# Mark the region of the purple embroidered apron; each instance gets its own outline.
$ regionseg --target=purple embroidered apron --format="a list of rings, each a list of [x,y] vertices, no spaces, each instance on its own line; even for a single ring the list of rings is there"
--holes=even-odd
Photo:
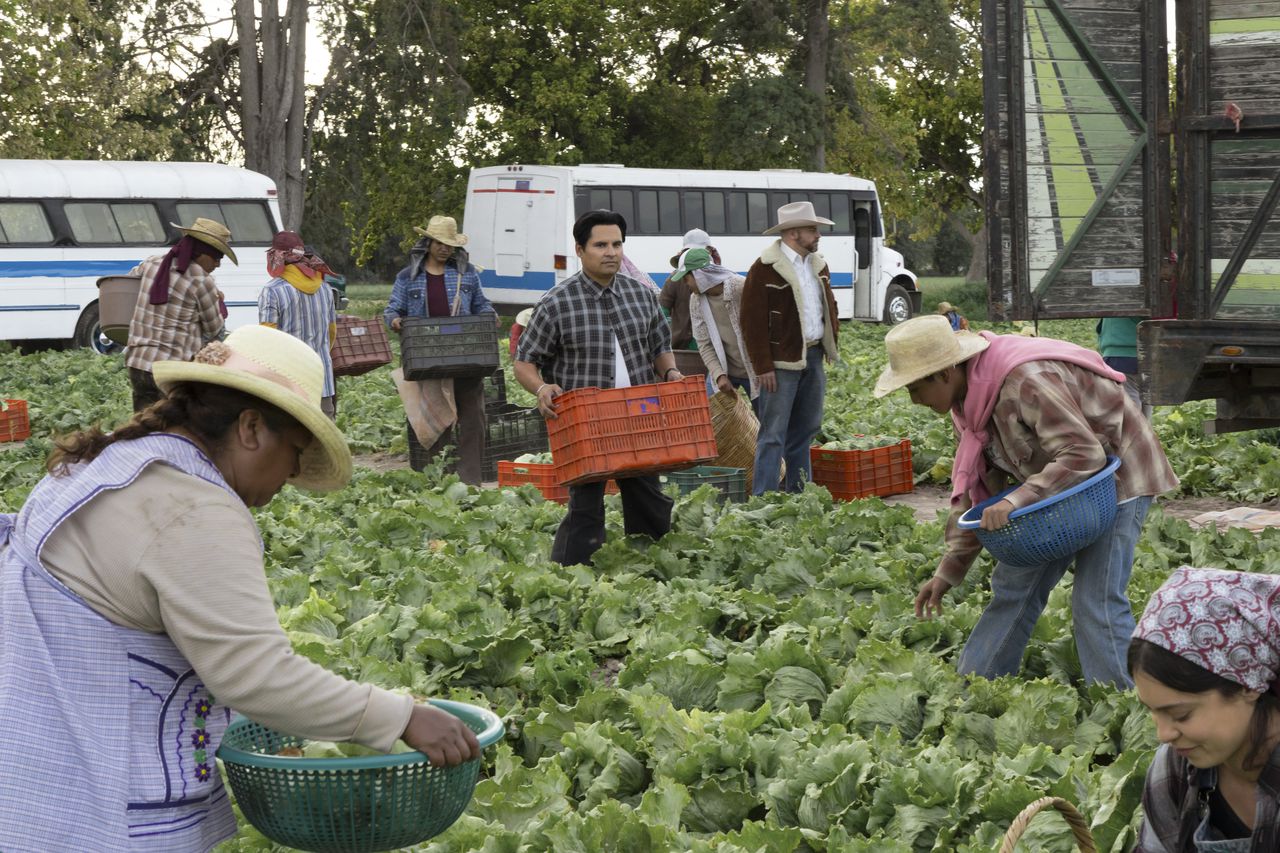
[[[17,515],[0,515],[0,849],[8,853],[59,851],[206,851],[236,832],[236,823],[213,757],[230,717],[168,637],[118,626],[101,616],[45,570],[38,560],[43,546],[58,525],[99,492],[126,487],[151,463],[166,464],[231,491],[213,464],[187,439],[165,434],[109,445],[97,459],[61,477],[44,477]]]

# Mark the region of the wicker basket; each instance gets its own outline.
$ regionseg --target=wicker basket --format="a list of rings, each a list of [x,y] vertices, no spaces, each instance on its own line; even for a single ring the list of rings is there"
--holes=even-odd
[[[1060,812],[1073,833],[1077,845],[1082,853],[1096,853],[1096,848],[1086,820],[1070,802],[1062,798],[1046,796],[1030,804],[1017,815],[1011,824],[1002,842],[999,853],[1013,853],[1016,845],[1036,814],[1048,806]]]

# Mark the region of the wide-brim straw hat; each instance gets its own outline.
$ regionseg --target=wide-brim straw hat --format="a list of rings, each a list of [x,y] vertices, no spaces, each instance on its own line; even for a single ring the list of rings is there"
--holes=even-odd
[[[777,209],[778,223],[762,233],[766,235],[773,235],[788,229],[793,228],[822,225],[835,225],[832,220],[817,216],[811,201],[800,201],[783,205]]]
[[[968,331],[954,332],[947,317],[935,314],[915,317],[895,326],[886,334],[885,342],[889,363],[877,381],[873,394],[878,398],[932,374],[968,360],[988,347],[989,340]]]
[[[299,474],[288,481],[296,487],[318,491],[330,491],[343,487],[352,475],[352,458],[345,438],[320,407],[324,368],[319,356],[303,341],[277,329],[259,325],[247,325],[237,329],[221,342],[213,342],[200,351],[193,362],[157,361],[152,368],[155,382],[163,392],[182,382],[199,382],[239,389],[275,406],[295,418],[313,437],[300,457]]]
[[[201,217],[194,220],[192,226],[184,226],[171,222],[170,225],[186,235],[215,248],[229,258],[233,264],[238,265],[237,257],[229,245],[232,235],[228,228],[223,224],[211,219]]]
[[[955,309],[950,302],[944,301],[938,303],[937,314],[946,314],[951,312]]]
[[[468,241],[468,237],[459,231],[456,221],[453,217],[438,215],[430,217],[426,228],[414,227],[415,232],[434,241],[455,247],[463,247]]]

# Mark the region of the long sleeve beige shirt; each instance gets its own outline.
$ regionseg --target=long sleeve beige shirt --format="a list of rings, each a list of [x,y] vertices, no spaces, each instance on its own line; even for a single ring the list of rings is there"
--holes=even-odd
[[[163,464],[149,465],[129,487],[99,494],[69,517],[50,537],[42,553],[43,565],[105,619],[125,627],[169,636],[218,700],[263,725],[310,739],[354,742],[389,751],[408,723],[413,699],[366,684],[351,682],[296,654],[279,622],[266,580],[257,525],[243,502],[225,490]]]

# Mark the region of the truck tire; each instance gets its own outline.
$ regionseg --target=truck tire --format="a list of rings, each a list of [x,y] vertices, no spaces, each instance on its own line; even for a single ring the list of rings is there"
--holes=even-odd
[[[91,348],[100,354],[107,355],[114,354],[122,351],[123,347],[108,338],[102,333],[99,320],[99,304],[95,301],[85,308],[77,323],[73,343],[76,347]]]
[[[912,302],[906,290],[898,284],[892,284],[887,288],[884,308],[883,323],[887,325],[896,325],[912,317]]]

